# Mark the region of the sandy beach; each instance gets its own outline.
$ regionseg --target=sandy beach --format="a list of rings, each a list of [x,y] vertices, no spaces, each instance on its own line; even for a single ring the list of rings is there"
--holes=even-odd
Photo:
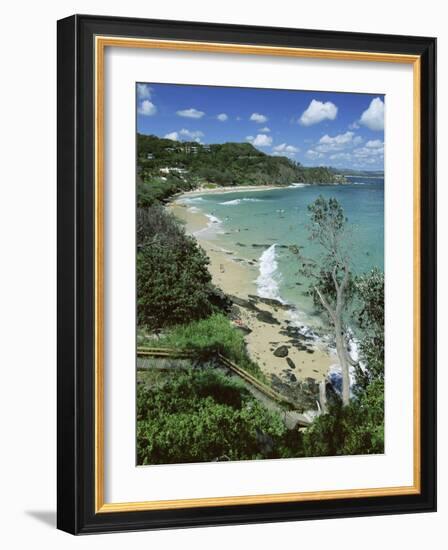
[[[214,238],[212,223],[202,212],[185,204],[178,197],[166,207],[185,224],[186,232],[195,237],[210,259],[209,269],[212,276],[213,283],[229,296],[235,297],[233,309],[235,325],[245,329],[245,339],[249,354],[270,380],[281,381],[285,383],[298,382],[311,378],[318,382],[325,379],[330,366],[336,363],[336,358],[321,341],[300,334],[291,322],[291,308],[271,300],[267,300],[257,297],[256,280],[260,271],[257,262],[238,257],[236,253],[221,249]],[[205,194],[201,192],[191,192],[186,196]],[[263,185],[262,190],[269,189]],[[217,190],[207,190],[211,193]],[[236,192],[232,187],[231,192]]]

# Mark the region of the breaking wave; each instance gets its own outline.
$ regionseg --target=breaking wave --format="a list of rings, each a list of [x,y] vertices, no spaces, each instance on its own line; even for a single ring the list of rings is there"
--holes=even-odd
[[[279,291],[279,281],[280,275],[278,271],[278,263],[276,259],[276,244],[273,244],[266,250],[262,254],[259,261],[259,275],[256,281],[258,295],[261,297],[275,299],[282,301]]]
[[[261,199],[251,198],[243,198],[239,199],[235,199],[222,202],[221,205],[238,205],[242,203],[243,202],[261,202]]]

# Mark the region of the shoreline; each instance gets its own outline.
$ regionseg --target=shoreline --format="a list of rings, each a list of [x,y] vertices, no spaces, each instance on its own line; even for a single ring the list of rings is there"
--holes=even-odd
[[[336,182],[316,183],[298,182],[293,184],[283,185],[270,184],[266,185],[255,185],[233,186],[226,186],[213,188],[199,187],[189,191],[183,191],[173,195],[166,200],[166,205],[175,203],[184,198],[200,195],[225,194],[243,192],[254,192],[267,191],[279,189],[292,189],[307,186],[314,186],[318,187],[325,186],[340,186],[351,185],[351,182]]]
[[[288,306],[274,300],[266,300],[258,296],[256,281],[259,274],[259,264],[239,257],[236,252],[223,250],[206,230],[214,226],[206,215],[197,208],[193,210],[178,200],[182,197],[177,197],[165,207],[178,219],[184,223],[187,234],[193,236],[206,253],[210,261],[208,268],[212,277],[213,283],[227,295],[235,298],[232,310],[233,324],[245,332],[245,340],[249,355],[272,383],[294,386],[295,382],[300,383],[310,379],[320,382],[326,378],[331,366],[335,364],[336,359],[322,342],[309,336],[294,323],[291,313],[297,310],[292,306]]]
[[[238,192],[273,190],[294,187],[294,185],[277,185],[271,184],[273,185],[235,186],[226,186],[214,188],[198,188],[188,191],[183,191],[170,197],[167,201],[167,204],[175,203],[185,197],[207,194],[224,194]],[[312,184],[302,184],[305,185],[314,185]]]

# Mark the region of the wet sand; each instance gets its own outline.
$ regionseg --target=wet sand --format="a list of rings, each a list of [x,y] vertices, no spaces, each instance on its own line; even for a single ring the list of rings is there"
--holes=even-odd
[[[314,341],[305,341],[305,349],[299,349],[292,341],[291,336],[284,333],[290,325],[290,311],[279,304],[268,304],[256,299],[257,290],[255,282],[259,273],[257,264],[252,265],[246,260],[220,248],[214,239],[212,223],[203,213],[180,202],[177,199],[166,207],[185,224],[186,232],[195,237],[210,259],[209,269],[214,284],[227,294],[239,298],[242,303],[249,302],[250,308],[235,303],[234,309],[237,313],[234,325],[246,327],[250,332],[245,337],[249,355],[260,367],[270,380],[273,374],[282,380],[291,380],[291,375],[299,381],[312,378],[319,382],[325,378],[329,369],[336,361],[334,356],[323,343]],[[276,357],[273,352],[281,346],[287,346],[287,357]],[[265,312],[274,319],[273,323],[260,320],[260,311]]]

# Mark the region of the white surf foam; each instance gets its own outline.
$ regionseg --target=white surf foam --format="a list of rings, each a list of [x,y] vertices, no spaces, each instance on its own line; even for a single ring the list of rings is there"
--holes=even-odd
[[[210,223],[217,224],[222,223],[222,220],[221,220],[217,217],[211,214],[205,214],[206,216],[210,221]]]
[[[256,281],[258,294],[260,297],[276,299],[282,302],[279,291],[279,281],[280,275],[278,271],[278,263],[276,259],[276,244],[273,244],[266,250],[262,254],[259,261],[259,275]]]
[[[206,200],[202,197],[188,197],[181,199],[179,202],[187,204],[193,204],[197,203],[206,202]]]
[[[207,226],[193,233],[195,236],[200,234],[203,236],[207,235],[212,236],[213,234],[222,233],[222,220],[212,214],[205,214],[209,221]]]
[[[235,199],[227,201],[220,203],[222,205],[238,205],[242,203],[243,202],[261,202],[261,199],[251,198],[242,198],[240,199]]]

